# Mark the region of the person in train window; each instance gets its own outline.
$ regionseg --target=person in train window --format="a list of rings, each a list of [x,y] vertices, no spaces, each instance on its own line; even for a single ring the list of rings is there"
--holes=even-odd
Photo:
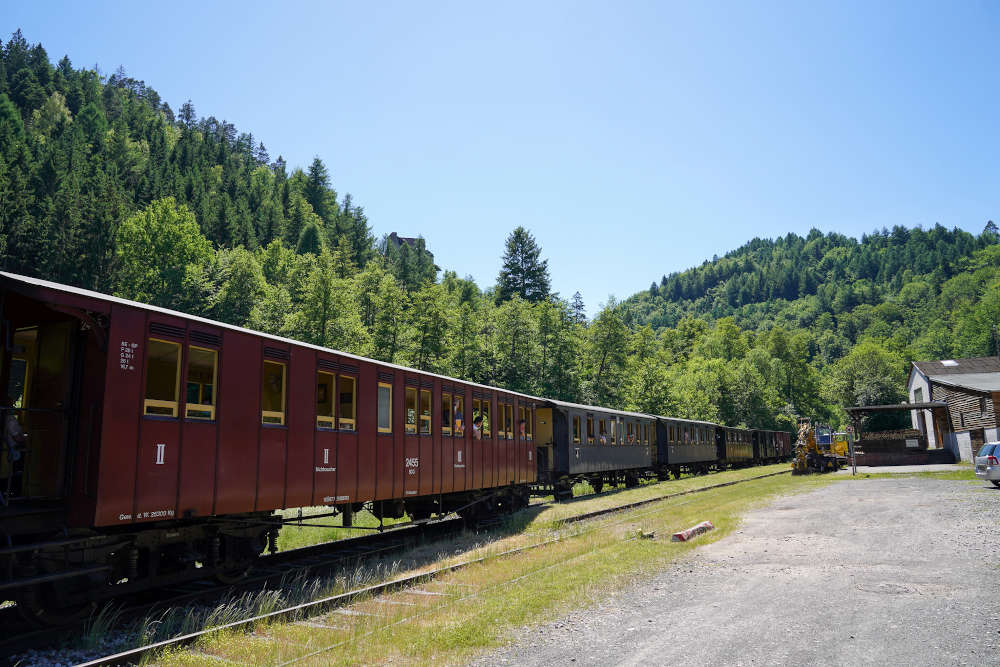
[[[602,445],[606,445],[607,443],[607,436],[603,428],[602,428],[600,432],[599,439],[600,444]]]
[[[459,436],[464,435],[464,416],[462,411],[461,402],[456,402],[454,417],[454,435]]]
[[[28,438],[27,434],[22,428],[13,409],[15,400],[6,396],[2,402],[4,416],[3,421],[3,443],[5,451],[7,476],[3,481],[1,491],[10,496],[18,496],[21,492],[21,480],[23,476],[23,452],[27,449],[26,445]]]
[[[521,440],[525,439],[526,433],[526,422],[523,418],[519,422],[519,430]]]
[[[482,415],[475,415],[473,422],[473,438],[476,440],[482,440],[482,433],[483,419]]]

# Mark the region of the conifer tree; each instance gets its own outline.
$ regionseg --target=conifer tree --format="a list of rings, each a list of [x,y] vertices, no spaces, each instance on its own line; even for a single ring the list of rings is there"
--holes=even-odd
[[[516,296],[533,303],[547,299],[550,291],[550,282],[546,260],[540,260],[541,249],[532,235],[523,226],[518,226],[507,238],[502,267],[497,282],[497,301],[506,301]]]

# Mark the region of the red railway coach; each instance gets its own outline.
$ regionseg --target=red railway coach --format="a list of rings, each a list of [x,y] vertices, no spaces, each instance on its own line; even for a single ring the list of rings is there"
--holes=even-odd
[[[39,621],[120,592],[212,573],[222,577],[238,575],[274,540],[279,524],[273,510],[324,504],[349,516],[367,502],[376,516],[424,518],[454,510],[471,517],[526,505],[529,485],[536,481],[533,440],[536,398],[380,362],[89,291],[0,272],[0,303],[4,346],[0,384],[7,389],[4,422],[13,414],[29,437],[18,453],[0,455],[0,534],[0,599],[14,598]],[[473,428],[474,417],[482,416],[482,428]]]

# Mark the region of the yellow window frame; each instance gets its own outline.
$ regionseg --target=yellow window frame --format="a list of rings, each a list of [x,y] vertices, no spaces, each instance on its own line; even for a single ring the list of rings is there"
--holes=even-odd
[[[432,432],[432,403],[433,403],[431,390],[422,388],[419,392],[419,430],[420,434],[425,434],[430,435]]]
[[[483,419],[482,436],[483,438],[492,437],[491,415],[492,411],[491,409],[492,403],[490,399],[485,399],[482,403],[482,413]]]
[[[580,417],[577,415],[573,415],[573,443],[581,443],[580,422]]]
[[[330,410],[329,414],[320,414],[320,408],[321,404],[317,393],[317,405],[316,424],[317,428],[321,428],[333,430],[335,428],[337,405],[339,400],[339,396],[337,392],[337,378],[336,374],[323,371],[317,371],[317,380],[320,380],[322,375],[328,378],[329,394],[328,398],[330,406]],[[319,387],[324,385],[324,383],[317,381],[317,392],[319,391]]]
[[[392,433],[392,385],[384,382],[378,382],[376,397],[376,409],[377,413],[376,417],[377,429],[379,433]],[[380,420],[380,416],[378,412],[380,408],[380,401],[381,391],[383,388],[388,390],[388,426],[384,427],[378,424]]]
[[[189,346],[188,355],[188,370],[190,371],[191,356],[189,351],[196,350],[212,354],[213,371],[212,376],[213,398],[213,402],[210,404],[203,403],[191,404],[186,403],[185,410],[185,414],[188,419],[210,420],[215,420],[215,403],[217,403],[218,387],[218,350],[196,346]],[[204,390],[203,382],[199,388],[199,400],[203,400]],[[200,412],[207,412],[208,416],[193,415],[191,411]]]
[[[452,393],[446,392],[441,393],[441,401],[440,405],[442,409],[441,418],[441,431],[442,435],[452,435],[453,403]],[[445,409],[447,410],[447,414],[444,413]]]
[[[356,377],[347,375],[337,375],[337,398],[336,403],[337,425],[338,429],[343,430],[356,431],[357,394],[358,382]],[[352,401],[351,399],[352,415],[349,417],[340,416],[341,402],[341,381],[350,381]]]
[[[453,395],[452,408],[452,412],[453,434],[458,437],[464,436],[465,430],[465,397],[457,393]]]
[[[261,410],[263,424],[276,425],[285,425],[285,416],[287,380],[287,365],[281,362],[265,360],[263,369],[268,363],[280,367],[282,372],[281,391],[281,411],[273,411]]]
[[[146,398],[145,393],[148,392],[148,388],[144,387],[144,414],[150,416],[169,416],[174,418],[178,417],[179,393],[180,380],[181,376],[182,344],[178,342],[155,338],[147,338],[148,342],[156,342],[171,345],[177,348],[177,358],[175,375],[174,400],[170,401]],[[149,407],[169,409],[171,411],[170,415],[149,412]],[[147,348],[146,372],[148,381],[149,365],[148,350]]]
[[[405,387],[405,432],[408,434],[417,434],[418,398],[418,390],[414,387]]]

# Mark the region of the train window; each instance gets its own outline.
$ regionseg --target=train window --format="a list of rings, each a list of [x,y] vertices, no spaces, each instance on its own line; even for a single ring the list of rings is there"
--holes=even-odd
[[[188,352],[188,368],[186,386],[186,401],[185,414],[187,418],[211,420],[215,419],[215,387],[217,383],[217,351],[191,346]]]
[[[276,362],[264,361],[263,366],[261,399],[262,423],[278,425],[285,425],[285,404],[284,400],[285,388],[285,364]]]
[[[415,434],[417,431],[417,388],[406,387],[405,392],[405,432],[408,434]]]
[[[616,419],[610,420],[609,444],[614,445],[618,443],[617,434],[617,428],[618,424]]]
[[[627,434],[626,441],[629,444],[633,444],[635,435],[634,437],[633,422],[627,422],[626,425]]]
[[[155,339],[149,339],[148,344],[146,373],[145,414],[149,415],[174,417],[178,417],[178,399],[180,375],[180,360],[181,344]]]
[[[593,444],[594,440],[594,421],[593,417],[588,416],[586,421],[587,423],[586,438],[587,436],[587,444]]]
[[[518,408],[518,413],[519,417],[518,426],[519,437],[528,441],[532,440],[532,426],[531,409],[520,405]]]
[[[482,404],[482,413],[483,417],[482,434],[485,439],[491,436],[491,403],[489,399],[485,399]]]
[[[452,423],[452,395],[449,393],[443,393],[441,403],[441,432],[445,435],[451,435],[452,431],[451,425]]]
[[[504,407],[505,431],[507,439],[514,439],[513,411],[513,404],[505,404]]]
[[[377,389],[377,428],[379,433],[392,433],[392,386],[387,383],[379,382]]]
[[[431,409],[431,391],[426,389],[420,389],[420,434],[431,434],[431,426],[432,422]]]
[[[598,429],[599,444],[604,445],[608,444],[608,438],[606,426],[606,421],[602,419],[599,422],[599,431]]]
[[[526,438],[529,442],[533,440],[533,413],[531,408],[525,408]]]
[[[338,376],[338,406],[337,425],[340,430],[356,430],[356,378],[348,376]]]
[[[316,422],[317,428],[335,429],[334,404],[334,396],[335,378],[334,374],[320,371],[317,371],[316,417]]]
[[[457,395],[454,398],[453,410],[454,430],[454,435],[459,436],[464,436],[464,398]]]
[[[581,439],[580,426],[580,416],[573,416],[573,443],[580,443]]]

